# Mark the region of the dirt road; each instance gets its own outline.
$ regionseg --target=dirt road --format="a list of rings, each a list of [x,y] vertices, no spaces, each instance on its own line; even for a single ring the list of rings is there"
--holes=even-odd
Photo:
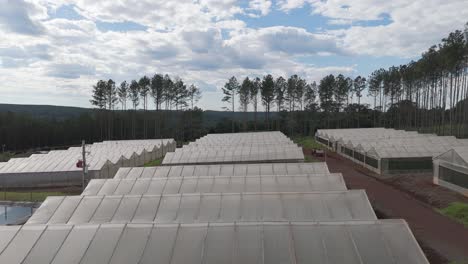
[[[447,260],[454,261],[460,261],[456,263],[468,263],[468,228],[438,213],[429,205],[417,200],[410,195],[370,176],[363,172],[362,168],[350,161],[333,153],[327,156],[327,163],[331,172],[342,172],[349,189],[365,189],[374,208],[379,212],[389,218],[401,218],[406,220],[409,224],[416,238],[425,246],[430,248],[425,250],[432,263],[443,263]],[[439,258],[436,256],[429,256],[431,249],[443,258]]]

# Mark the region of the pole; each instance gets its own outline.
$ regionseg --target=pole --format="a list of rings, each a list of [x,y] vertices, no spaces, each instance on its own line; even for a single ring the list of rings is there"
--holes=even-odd
[[[84,191],[85,186],[85,182],[87,171],[86,154],[85,144],[85,140],[82,140],[82,167],[83,171],[82,178],[82,191]]]

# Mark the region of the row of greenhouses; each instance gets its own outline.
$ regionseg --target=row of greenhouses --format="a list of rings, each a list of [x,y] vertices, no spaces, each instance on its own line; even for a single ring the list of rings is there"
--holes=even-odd
[[[233,160],[214,162],[206,165],[204,161],[181,165],[164,164],[153,168],[120,168],[113,179],[92,179],[81,195],[48,197],[23,226],[0,227],[0,263],[151,263],[170,264],[231,263],[235,264],[256,263],[260,264],[339,263],[429,263],[406,222],[402,220],[378,220],[364,190],[348,190],[341,173],[330,173],[325,162],[305,163],[303,158],[280,163],[272,156],[258,162],[248,161],[233,165]],[[263,140],[263,144],[257,144],[253,147],[266,147],[275,143],[289,145],[287,141],[279,143],[285,136],[278,132],[229,134],[232,140],[224,140],[222,134],[214,136],[211,142],[214,148],[223,147],[216,140],[234,145],[224,145],[227,151],[231,148],[253,146],[253,141]],[[209,146],[202,143],[200,149]]]
[[[292,140],[279,131],[274,131],[270,132],[261,132],[239,133],[231,133],[213,134],[209,134],[194,141],[183,147],[184,148],[190,147],[205,146],[237,146],[274,145],[293,144]]]
[[[439,136],[432,134],[421,134],[416,132],[382,128],[363,128],[359,129],[334,129],[318,130],[316,134],[316,140],[320,143],[335,151],[339,154],[356,162],[381,175],[409,172],[431,172],[433,167],[432,163],[432,159],[458,146],[464,146],[468,147],[468,139],[458,139],[452,136]]]
[[[184,224],[208,222],[212,223],[270,221],[331,221],[376,220],[375,214],[364,191],[359,190],[330,192],[288,193],[272,192],[250,193],[193,193],[150,195],[118,195],[51,197],[47,199],[48,206],[40,207],[26,224],[71,224],[130,223],[179,223]]]
[[[342,264],[383,263],[401,263],[424,264],[428,262],[413,236],[407,224],[402,220],[391,219],[385,220],[330,222],[252,222],[173,224],[144,223],[53,225],[0,226],[0,263],[15,264],[19,263],[86,264],[107,263],[114,264],[145,263],[172,264],[226,263],[243,264],[251,263],[268,264],[295,264],[318,263]]]
[[[347,190],[342,175],[338,173],[325,174],[290,175],[272,176],[210,176],[188,177],[158,178],[150,179],[146,178],[132,179],[100,179],[92,180],[87,186],[82,195],[153,195],[160,194],[195,193],[217,193],[230,192],[234,193],[253,192],[303,192],[326,191],[338,191]]]
[[[416,132],[381,128],[363,128],[361,129],[335,129],[319,130],[316,134],[316,140],[330,149],[383,176],[400,173],[426,172],[433,173],[433,182],[462,194],[468,197],[468,139],[461,139],[451,136],[439,136],[432,134],[421,134]]]
[[[7,162],[0,163],[0,186],[13,187],[58,186],[80,184],[82,180],[82,168],[77,167],[77,162],[82,159],[82,147],[72,147],[65,150],[57,150],[51,151],[45,154],[34,154],[26,158],[15,158],[11,159]],[[168,151],[174,151],[176,144],[173,139],[159,139],[157,140],[138,140],[116,141],[108,141],[86,145],[86,157],[89,179],[102,178],[112,178],[120,167],[141,166],[148,162],[163,157]]]
[[[258,162],[298,162],[304,160],[304,156],[301,148],[280,132],[276,131],[274,132],[242,133],[210,134],[184,146],[173,153],[169,153],[163,160],[163,164],[173,165],[194,164],[247,163]]]
[[[177,165],[153,167],[143,167],[121,168],[115,176],[116,179],[154,178],[189,177],[210,176],[214,176],[218,177],[223,176],[237,176],[241,177],[246,176],[261,176],[284,175],[299,175],[322,174],[329,174],[328,166],[324,163],[319,162],[315,163],[261,163],[239,164],[223,164],[201,165]]]

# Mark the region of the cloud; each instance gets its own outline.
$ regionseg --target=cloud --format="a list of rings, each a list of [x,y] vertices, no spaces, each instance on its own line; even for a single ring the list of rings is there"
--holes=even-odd
[[[196,31],[186,31],[182,32],[182,36],[191,50],[197,53],[206,53],[211,50],[217,48],[222,45],[222,40],[220,30],[215,29],[211,28],[204,31],[194,30]]]
[[[44,29],[38,21],[31,19],[31,14],[41,18],[41,13],[45,11],[38,6],[31,3],[26,2],[22,0],[0,0],[0,26],[5,29],[11,32],[19,34],[32,35],[39,35],[44,33]]]
[[[35,45],[31,46],[25,46],[21,47],[19,46],[3,48],[0,48],[0,57],[4,57],[20,59],[38,58],[39,59],[46,60],[50,59],[49,51],[49,47],[46,45]]]
[[[145,52],[148,56],[150,58],[154,60],[158,60],[170,58],[175,57],[178,53],[178,49],[171,45],[165,44],[158,47],[153,47],[146,50]]]
[[[94,67],[93,66],[89,66],[77,64],[54,64],[49,67],[49,70],[47,74],[47,75],[51,77],[55,77],[67,79],[76,79],[82,76],[87,75],[95,75],[96,72]]]
[[[49,50],[49,46],[45,45],[31,45],[29,46],[11,46],[3,48],[0,48],[0,56],[1,66],[7,68],[14,68],[27,66],[31,64],[40,60],[46,61],[51,59],[50,51]]]
[[[270,11],[271,5],[272,5],[271,1],[267,0],[251,0],[249,3],[249,5],[248,10],[256,12],[248,14],[253,17],[255,17],[266,16]]]
[[[56,98],[62,98],[69,92],[86,99],[82,101],[87,106],[92,86],[99,79],[111,78],[119,82],[157,73],[180,76],[188,83],[195,83],[204,89],[208,96],[202,99],[202,106],[219,110],[220,89],[229,77],[261,76],[268,73],[285,76],[296,74],[303,76],[309,81],[316,81],[325,75],[341,73],[349,75],[363,74],[355,70],[361,68],[350,62],[365,61],[365,57],[389,56],[400,60],[404,57],[416,56],[453,30],[462,27],[468,15],[464,0],[454,0],[447,4],[441,0],[417,0],[410,2],[403,0],[378,2],[367,0],[349,2],[342,0],[285,0],[276,2],[265,0],[240,1],[236,0],[182,0],[178,1],[152,0],[131,1],[93,0],[48,0],[14,1],[10,0],[8,8],[14,7],[15,18],[0,9],[0,84],[0,92],[9,96],[16,90],[18,79],[24,80],[21,85],[33,94],[46,94]],[[308,26],[287,26],[284,21],[289,21],[290,16],[299,14]],[[78,13],[69,17],[62,11],[53,13],[63,7]],[[326,22],[316,26],[313,22],[317,17]],[[298,8],[304,8],[306,12],[287,13]],[[141,25],[141,30],[128,30],[135,25]]]
[[[277,3],[278,8],[283,11],[288,12],[291,10],[299,8],[302,8],[306,1],[304,0],[279,0]]]
[[[294,9],[303,7],[306,3],[310,6],[310,10],[313,15],[319,15],[328,19],[327,23],[331,25],[345,25],[347,28],[336,30],[324,30],[327,34],[334,35],[338,47],[356,55],[411,57],[417,56],[432,45],[437,43],[450,32],[460,28],[467,22],[468,12],[466,0],[453,0],[448,2],[444,0],[418,0],[410,1],[404,0],[382,1],[376,2],[372,0],[353,1],[343,0],[324,1],[318,0],[285,0],[278,2],[279,9],[287,12]]]
[[[330,36],[314,34],[311,33],[302,28],[292,27],[277,26],[273,27],[262,28],[255,30],[252,29],[247,31],[241,32],[233,36],[227,43],[239,50],[239,52],[247,50],[252,51],[252,53],[275,53],[279,52],[290,55],[330,53],[339,54],[343,52],[337,47],[334,39]]]

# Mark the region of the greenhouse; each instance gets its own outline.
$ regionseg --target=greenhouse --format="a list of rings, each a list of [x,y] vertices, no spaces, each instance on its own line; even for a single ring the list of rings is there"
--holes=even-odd
[[[182,162],[190,165],[166,165],[155,167],[125,167],[118,169],[113,178],[110,173],[97,179],[92,179],[80,196],[49,196],[23,226],[0,226],[0,263],[91,263],[159,263],[163,264],[238,263],[292,263],[428,263],[405,220],[378,220],[364,190],[348,190],[341,173],[330,173],[325,162],[304,163],[302,150],[280,132],[249,133],[208,135],[166,156],[169,164]],[[135,141],[122,148],[120,142],[105,142],[98,144],[92,152],[101,160],[110,166],[130,159],[139,164],[146,161],[148,155],[159,156],[174,148],[175,144],[159,149]],[[285,159],[287,151],[297,151],[297,158]],[[17,159],[18,165],[25,164],[25,159]],[[28,159],[42,160],[36,155]],[[240,159],[242,164],[232,164]],[[66,151],[56,157],[65,156]]]
[[[49,197],[46,201],[29,220],[26,224],[80,224],[89,223],[93,224],[108,223],[192,223],[207,222],[211,223],[265,221],[300,221],[298,222],[372,220],[377,219],[364,191],[359,190],[351,191],[329,192],[289,193],[229,193],[221,194],[217,193],[207,194],[194,193],[155,195],[133,195]]]
[[[148,167],[120,168],[114,178],[118,179],[155,178],[168,177],[181,177],[204,176],[251,176],[284,175],[297,175],[320,174],[329,173],[328,166],[323,162],[316,162],[312,163],[279,163],[247,164],[227,164],[205,165],[178,165],[170,166]]]
[[[332,222],[315,223],[311,222],[274,222],[227,223],[165,224],[150,223],[142,224],[117,224],[45,225],[5,226],[0,228],[0,263],[65,263],[69,264],[88,263],[156,263],[160,264],[203,263],[284,263],[401,263],[424,264],[428,262],[404,220],[385,220]]]
[[[434,184],[440,185],[458,192],[468,197],[468,147],[456,147],[438,156],[434,160],[434,179],[433,177]]]
[[[147,195],[166,194],[189,193],[218,193],[241,192],[302,192],[325,191],[336,191],[347,190],[341,173],[332,173],[334,174],[292,175],[270,176],[221,176],[185,177],[160,178],[146,179],[99,179],[91,180],[84,191],[82,195]]]
[[[341,155],[381,175],[388,175],[399,173],[431,172],[433,170],[432,159],[437,156],[457,146],[468,146],[468,139],[458,139],[452,136],[438,136],[431,134],[420,134],[416,132],[381,128],[364,128],[362,129],[340,129],[318,130],[316,136],[316,140]]]
[[[191,142],[183,147],[184,148],[196,147],[201,146],[241,146],[262,145],[295,144],[289,138],[282,133],[278,131],[271,132],[261,132],[239,133],[209,134],[193,142]]]
[[[250,163],[255,162],[259,163],[272,162],[300,162],[304,160],[304,156],[301,148],[280,132],[274,132],[239,133],[231,134],[210,134],[186,145],[178,149],[173,153],[168,153],[163,160],[163,165],[192,164]]]
[[[304,160],[304,156],[301,148],[296,145],[292,146],[280,146],[272,145],[268,147],[264,146],[221,147],[206,147],[196,148],[178,149],[173,153],[168,153],[163,160],[163,165],[192,164],[210,164],[231,163],[274,162],[299,162]]]
[[[63,186],[81,184],[82,178],[82,168],[78,168],[76,164],[82,157],[82,147],[72,147],[66,150],[51,151],[46,154],[34,154],[27,158],[14,158],[4,163],[0,163],[0,186],[11,187]],[[107,141],[86,146],[87,155],[88,173],[89,179],[104,178],[112,178],[120,167],[129,166],[141,166],[147,162],[162,157],[166,152],[175,150],[175,141],[171,139],[163,139],[161,140],[139,140],[117,141]]]

